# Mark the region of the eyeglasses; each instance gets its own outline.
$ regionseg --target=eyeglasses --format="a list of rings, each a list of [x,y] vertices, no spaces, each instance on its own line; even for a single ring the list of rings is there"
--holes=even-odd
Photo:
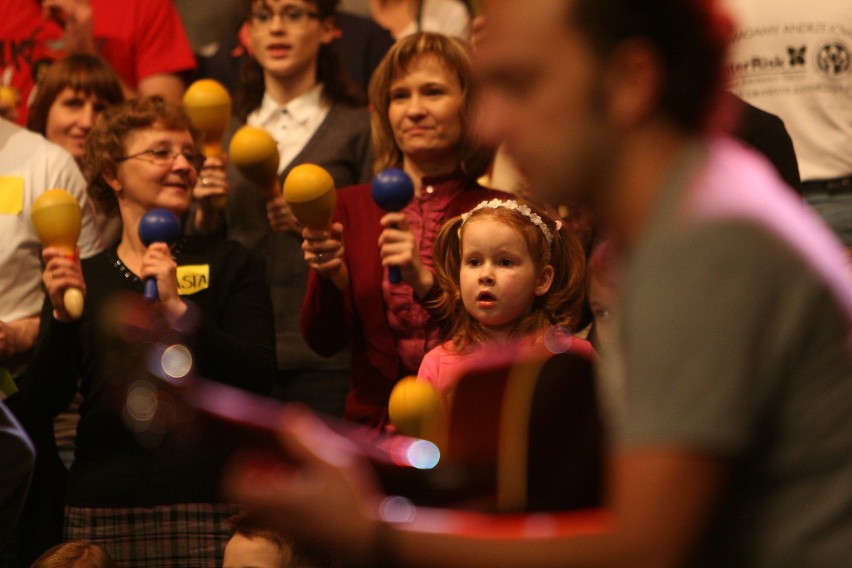
[[[287,4],[277,13],[268,8],[260,8],[252,12],[250,19],[254,25],[263,28],[269,27],[276,15],[280,18],[283,24],[288,26],[299,27],[305,26],[310,19],[320,19],[319,13],[297,5]]]
[[[196,172],[200,171],[206,159],[204,155],[188,150],[182,150],[175,152],[167,148],[156,148],[142,151],[135,154],[123,157],[118,160],[119,162],[148,155],[151,158],[144,160],[160,167],[171,168],[178,156],[182,155],[184,158]]]

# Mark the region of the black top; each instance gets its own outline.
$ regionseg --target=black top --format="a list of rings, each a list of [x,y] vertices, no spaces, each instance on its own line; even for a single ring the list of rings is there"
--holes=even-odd
[[[121,291],[138,301],[144,285],[118,261],[114,247],[81,262],[87,288],[85,309],[81,320],[64,324],[53,319],[49,300],[42,315],[41,330],[32,365],[21,381],[16,407],[24,407],[32,419],[34,414],[54,416],[66,408],[81,377],[80,390],[84,398],[78,430],[76,459],[70,473],[66,503],[73,506],[96,507],[151,506],[161,504],[218,501],[218,474],[226,455],[212,443],[179,444],[174,442],[192,428],[180,422],[187,414],[178,406],[160,399],[156,421],[147,423],[144,415],[153,408],[145,404],[129,404],[128,392],[137,392],[136,403],[147,401],[146,395],[164,385],[146,370],[146,362],[159,344],[167,345],[178,338],[192,350],[195,371],[203,376],[259,393],[266,393],[275,377],[274,339],[271,300],[260,268],[241,244],[214,238],[189,237],[172,249],[179,266],[201,266],[194,279],[200,290],[184,296],[193,307],[184,324],[194,320],[190,334],[152,333],[145,324],[133,333],[116,332],[117,311],[128,305],[114,302]],[[163,322],[154,328],[169,329]]]

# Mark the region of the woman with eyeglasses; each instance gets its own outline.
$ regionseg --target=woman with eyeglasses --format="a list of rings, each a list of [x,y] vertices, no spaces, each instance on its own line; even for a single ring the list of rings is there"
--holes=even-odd
[[[28,420],[48,420],[67,405],[80,375],[83,403],[77,433],[77,450],[66,493],[66,539],[83,539],[103,545],[121,566],[219,566],[229,532],[225,521],[235,510],[218,500],[218,473],[226,457],[221,449],[194,439],[190,447],[175,442],[186,433],[179,425],[188,418],[157,389],[161,385],[151,374],[173,373],[175,358],[152,358],[174,342],[187,346],[170,352],[202,376],[260,393],[268,392],[274,377],[274,335],[269,295],[262,271],[242,245],[214,237],[181,237],[171,246],[160,241],[147,246],[139,239],[139,223],[147,212],[158,207],[185,218],[203,157],[182,107],[157,97],[130,100],[103,113],[88,137],[84,168],[91,196],[107,211],[116,211],[123,222],[120,241],[96,256],[81,261],[54,247],[45,247],[43,280],[49,298],[42,313],[41,336],[32,365],[22,379],[18,403]],[[85,309],[80,320],[72,320],[61,299],[68,286],[85,292]],[[143,281],[155,279],[159,299],[142,309]]]
[[[327,170],[338,188],[368,181],[373,175],[369,115],[356,87],[348,79],[332,41],[338,33],[334,21],[338,0],[251,0],[242,34],[252,55],[244,63],[240,87],[235,94],[236,119],[233,128],[246,124],[267,130],[278,143],[280,163],[278,177],[282,182],[294,166],[311,162]],[[302,260],[300,227],[281,197],[267,201],[260,189],[230,168],[231,189],[224,211],[227,236],[243,244],[264,260],[274,306],[279,375],[274,395],[285,400],[297,400],[325,413],[340,416],[349,381],[349,357],[346,351],[329,358],[319,357],[304,343],[298,324],[298,313],[307,284],[308,268]]]

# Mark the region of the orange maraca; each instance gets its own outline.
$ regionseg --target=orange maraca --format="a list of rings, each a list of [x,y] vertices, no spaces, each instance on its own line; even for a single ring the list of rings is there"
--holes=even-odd
[[[336,201],[336,191],[334,181],[330,174],[323,168],[314,164],[306,163],[293,167],[285,179],[283,186],[283,196],[290,209],[299,222],[306,227],[313,230],[329,230]],[[341,289],[345,289],[348,279],[345,264],[341,270],[335,273],[331,280]]]
[[[183,104],[192,124],[202,134],[202,153],[209,158],[220,158],[223,153],[222,141],[231,118],[232,106],[231,96],[223,85],[212,79],[201,79],[192,83],[185,92],[183,99]]]
[[[212,79],[200,79],[191,84],[184,94],[183,104],[192,124],[201,134],[202,153],[207,158],[221,159],[224,152],[222,145],[223,138],[230,121],[232,108],[232,101],[230,95],[223,85]],[[213,198],[214,206],[219,209],[223,208],[225,203],[225,195],[218,195]]]
[[[440,447],[443,442],[444,434],[443,430],[446,426],[446,410],[441,396],[432,384],[415,376],[407,376],[398,381],[391,392],[388,404],[388,413],[389,419],[399,433],[408,436],[426,439],[435,443]]]
[[[61,189],[51,189],[40,195],[35,201],[32,208],[31,217],[34,228],[44,245],[59,248],[71,255],[76,254],[76,246],[81,230],[81,210],[78,202],[70,193]],[[64,293],[63,300],[66,311],[73,319],[77,319],[82,315],[84,303],[82,291],[77,288],[67,288]]]
[[[229,148],[230,160],[243,176],[260,187],[267,199],[272,199],[282,193],[278,179],[279,154],[277,143],[265,129],[249,126],[244,126],[237,131],[231,141]]]

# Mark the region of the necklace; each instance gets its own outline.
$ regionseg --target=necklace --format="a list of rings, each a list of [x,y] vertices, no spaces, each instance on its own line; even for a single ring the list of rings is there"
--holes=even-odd
[[[127,281],[135,284],[141,282],[141,279],[124,264],[118,256],[116,247],[110,250],[110,260],[113,268],[122,274]],[[187,238],[183,236],[171,247],[171,253],[172,259],[176,261],[181,252]]]

